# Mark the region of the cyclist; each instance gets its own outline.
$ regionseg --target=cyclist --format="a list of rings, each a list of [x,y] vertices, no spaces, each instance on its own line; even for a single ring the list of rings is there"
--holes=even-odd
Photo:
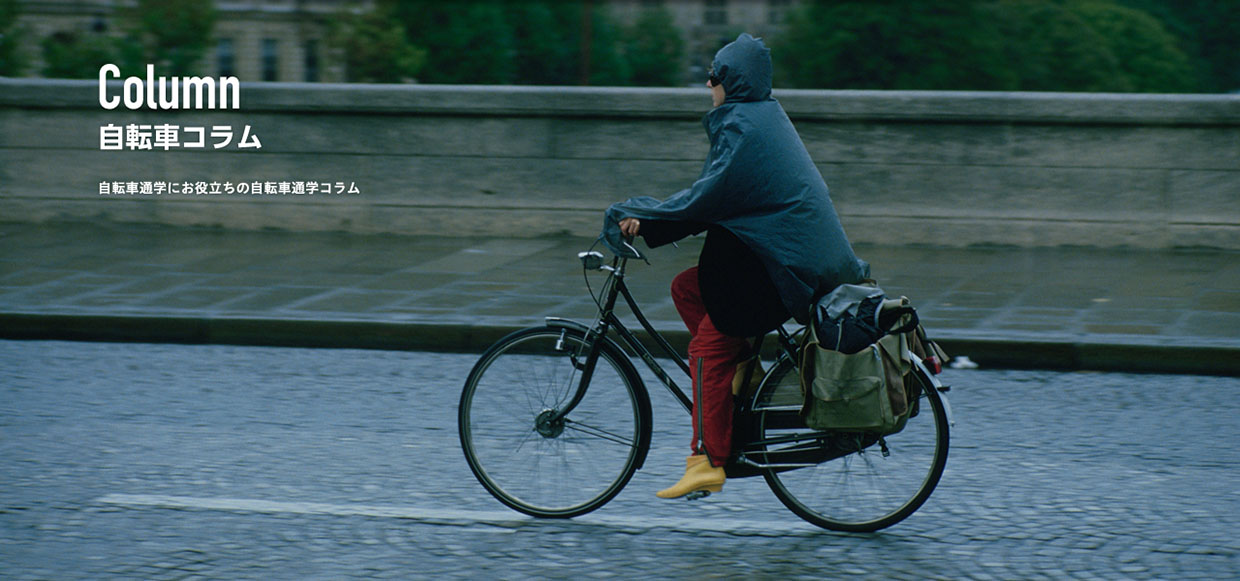
[[[670,293],[690,333],[689,360],[694,386],[693,438],[684,476],[675,485],[656,494],[662,498],[676,498],[697,491],[719,492],[726,478],[723,467],[731,454],[733,385],[754,357],[750,338],[767,333],[791,317],[807,323],[811,300],[844,283],[857,283],[869,278],[869,265],[854,254],[829,197],[828,188],[780,104],[771,95],[771,53],[761,40],[744,33],[715,54],[707,85],[712,91],[713,108],[702,120],[712,145],[702,172],[692,186],[663,200],[640,196],[608,207],[602,238],[614,252],[627,256],[621,238],[641,235],[652,248],[704,231],[708,232],[698,264],[675,277]]]

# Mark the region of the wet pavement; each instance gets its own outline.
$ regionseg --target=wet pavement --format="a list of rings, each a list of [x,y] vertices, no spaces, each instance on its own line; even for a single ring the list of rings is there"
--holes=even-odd
[[[45,341],[0,341],[0,561],[5,579],[545,579],[549,578],[728,579],[1240,579],[1240,500],[1234,479],[1240,465],[1237,378],[1023,370],[946,370],[955,421],[945,475],[927,503],[908,519],[876,534],[833,533],[810,526],[785,509],[760,478],[730,479],[721,493],[694,502],[659,500],[653,494],[679,477],[690,437],[689,417],[648,371],[642,374],[651,394],[654,434],[647,462],[616,498],[593,513],[571,520],[538,520],[507,510],[473,479],[457,441],[456,408],[462,384],[477,355],[394,351]]]
[[[584,276],[575,254],[592,246],[592,239],[560,237],[512,239],[232,231],[84,224],[0,224],[0,329],[6,338],[52,338],[466,350],[480,350],[504,333],[554,316],[592,320],[596,310],[586,282],[597,292],[602,275]],[[909,295],[929,332],[952,350],[986,365],[1240,374],[1240,253],[1205,250],[1162,251],[1074,248],[951,248],[859,246],[856,252],[872,264],[872,273],[889,295]],[[632,263],[627,280],[655,327],[682,345],[686,335],[666,290],[674,274],[696,263],[701,239],[649,251],[649,264]]]

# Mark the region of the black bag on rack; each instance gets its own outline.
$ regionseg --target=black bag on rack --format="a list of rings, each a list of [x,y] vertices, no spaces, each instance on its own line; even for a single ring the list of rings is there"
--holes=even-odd
[[[902,333],[916,328],[918,321],[915,310],[906,304],[896,305],[889,303],[885,309],[884,304],[888,299],[878,286],[845,284],[838,287],[818,300],[813,309],[812,324],[821,347],[847,354],[857,353],[875,343],[885,335]],[[898,329],[891,328],[898,322],[903,322]],[[908,314],[909,319],[901,321]]]

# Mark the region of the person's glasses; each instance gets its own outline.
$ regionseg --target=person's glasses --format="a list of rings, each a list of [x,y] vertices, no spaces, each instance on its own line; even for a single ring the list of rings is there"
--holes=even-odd
[[[715,71],[711,68],[708,72],[708,81],[709,85],[713,87],[721,85],[721,80],[715,75]]]

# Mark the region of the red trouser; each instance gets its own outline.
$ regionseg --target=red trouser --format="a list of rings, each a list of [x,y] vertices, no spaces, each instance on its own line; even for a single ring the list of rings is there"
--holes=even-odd
[[[700,361],[701,368],[700,389],[694,388],[693,435],[692,448],[695,453],[706,452],[714,466],[723,466],[729,457],[731,448],[733,401],[731,386],[738,362],[749,350],[750,344],[747,339],[724,335],[716,329],[706,311],[700,293],[697,266],[680,273],[672,282],[671,293],[676,308],[691,334],[689,346],[689,365],[695,386],[699,385],[697,374]],[[705,446],[704,451],[699,445],[699,441]],[[699,414],[703,425],[699,426]]]

